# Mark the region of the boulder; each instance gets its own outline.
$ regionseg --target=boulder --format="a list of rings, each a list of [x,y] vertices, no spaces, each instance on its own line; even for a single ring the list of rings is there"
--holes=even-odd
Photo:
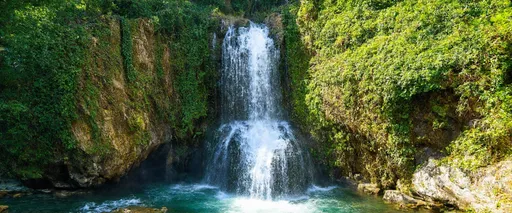
[[[20,182],[14,179],[4,179],[0,178],[0,193],[6,192],[9,194],[11,194],[17,192],[27,192],[31,191],[30,189],[26,187]]]
[[[358,173],[359,174],[355,174],[353,177],[354,180],[358,182],[363,181],[363,179],[362,175]]]
[[[415,204],[419,201],[397,190],[385,190],[384,193],[383,200],[390,203],[396,203],[411,204]]]
[[[417,169],[413,175],[411,191],[419,196],[424,200],[428,202],[436,202],[451,206],[455,206],[461,209],[466,210],[472,209],[478,212],[512,212],[512,161],[505,161],[471,172],[462,170],[458,168],[448,165],[438,165],[434,159],[429,159],[427,163]]]
[[[0,213],[7,213],[8,211],[8,209],[9,207],[5,205],[0,205]]]
[[[14,198],[20,197],[24,195],[30,194],[34,191],[26,187],[20,182],[16,180],[12,179],[4,179],[0,178],[0,198],[7,197],[16,197]]]
[[[358,191],[371,195],[378,195],[381,189],[379,188],[377,184],[366,183],[365,183],[358,184],[358,188],[357,186]]]
[[[469,177],[459,169],[446,166],[437,166],[435,160],[430,159],[425,165],[421,167],[413,174],[412,185],[412,190],[423,198],[428,201],[440,201],[447,204],[459,206],[464,208],[467,204],[475,201],[474,197],[470,192],[469,188],[471,181]]]
[[[391,203],[396,204],[401,207],[414,208],[416,208],[420,206],[425,206],[427,202],[421,201],[423,200],[416,199],[397,190],[385,190],[384,193],[383,200],[388,203]]]

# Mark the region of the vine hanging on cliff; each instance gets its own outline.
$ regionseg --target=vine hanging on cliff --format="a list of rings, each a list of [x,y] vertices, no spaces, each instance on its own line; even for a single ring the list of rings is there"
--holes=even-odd
[[[129,21],[126,18],[122,17],[120,18],[121,30],[121,52],[123,59],[123,65],[126,72],[127,81],[131,83],[135,82],[137,77],[135,69],[133,65],[133,59],[132,40]]]

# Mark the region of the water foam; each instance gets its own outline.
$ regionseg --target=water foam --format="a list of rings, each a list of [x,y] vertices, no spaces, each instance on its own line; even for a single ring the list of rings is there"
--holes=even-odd
[[[94,202],[90,202],[85,204],[84,206],[80,208],[80,212],[109,212],[119,208],[122,208],[136,205],[138,206],[142,206],[142,203],[140,199],[138,199],[132,198],[134,199],[123,199],[111,201],[106,201],[99,204]]]
[[[278,70],[279,52],[269,34],[267,26],[250,23],[250,27],[229,28],[222,45],[223,53],[221,79],[221,125],[214,138],[210,142],[212,156],[206,171],[206,183],[217,185],[224,190],[252,198],[268,200],[305,192],[313,177],[309,157],[300,144],[290,126],[283,118],[280,90],[280,76]]]
[[[307,193],[322,192],[330,191],[337,188],[339,187],[337,186],[333,186],[321,187],[313,184],[313,185],[310,186],[307,191],[309,192]]]

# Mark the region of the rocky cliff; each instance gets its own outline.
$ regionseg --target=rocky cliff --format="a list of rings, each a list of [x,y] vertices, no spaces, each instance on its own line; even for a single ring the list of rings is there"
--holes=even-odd
[[[421,199],[431,203],[439,202],[451,205],[456,206],[462,209],[473,209],[478,212],[484,212],[488,211],[495,212],[508,212],[512,211],[511,197],[512,193],[512,161],[503,161],[499,163],[478,169],[472,172],[464,171],[459,168],[440,164],[433,159],[429,159],[427,163],[417,169],[413,175],[411,193]]]
[[[215,116],[216,49],[212,47],[214,33],[217,21],[213,19],[206,21],[197,17],[188,21],[194,22],[205,21],[204,25],[197,23],[188,27],[193,33],[168,31],[155,19],[142,18],[130,19],[118,16],[103,16],[94,20],[94,24],[79,24],[77,37],[82,42],[71,48],[76,48],[76,55],[68,54],[56,59],[35,59],[34,63],[52,63],[51,60],[60,60],[64,65],[69,58],[76,59],[78,69],[72,72],[67,68],[47,82],[35,83],[43,86],[61,80],[62,76],[70,76],[65,91],[52,91],[53,96],[60,94],[69,98],[65,109],[69,114],[53,117],[55,123],[60,123],[62,128],[53,128],[49,125],[46,138],[39,129],[19,132],[34,137],[23,141],[22,137],[12,137],[20,142],[0,144],[3,152],[12,154],[3,166],[14,168],[10,172],[6,169],[1,172],[24,179],[27,185],[34,187],[77,188],[96,186],[108,182],[117,181],[131,169],[138,166],[152,152],[164,143],[173,144],[169,158],[169,165],[176,163],[177,159],[186,160],[194,150],[199,148],[202,135],[207,126],[206,120]],[[11,120],[13,105],[2,105],[2,112],[9,116],[1,119],[0,124],[11,128],[10,132],[26,123]],[[39,116],[45,116],[52,111],[63,114],[64,109],[53,108],[42,112],[33,111]],[[32,98],[33,110],[51,105]],[[31,150],[25,151],[13,147],[25,144],[40,144]],[[51,46],[51,41],[38,41],[46,48],[60,50]],[[39,161],[20,156],[24,154],[35,156]],[[7,57],[20,58],[12,52],[7,51]],[[53,102],[58,106],[65,105],[54,98]],[[36,125],[35,121],[27,119],[27,125]],[[59,38],[67,35],[59,33],[51,36]],[[10,134],[2,134],[6,142]],[[5,63],[4,68],[17,65]],[[21,95],[27,92],[18,91]],[[7,122],[15,122],[14,126]],[[36,90],[34,94],[41,95]],[[36,45],[31,43],[24,46]],[[206,111],[210,111],[208,118]]]
[[[126,174],[129,169],[137,165],[161,144],[171,142],[173,135],[170,122],[164,117],[158,114],[158,110],[164,110],[177,101],[177,95],[173,88],[173,80],[176,76],[169,68],[170,59],[169,48],[165,48],[165,41],[159,40],[151,21],[141,19],[133,21],[130,25],[133,61],[133,66],[137,73],[137,80],[133,82],[128,82],[127,73],[123,67],[122,46],[122,33],[120,21],[116,19],[107,19],[98,31],[103,34],[92,35],[87,56],[87,61],[79,78],[79,90],[78,103],[79,117],[72,125],[72,131],[78,142],[76,153],[69,159],[64,162],[69,181],[59,176],[55,177],[54,186],[60,187],[72,183],[80,187],[87,187],[100,184],[110,180],[115,180]],[[161,73],[157,75],[157,64],[162,64]]]
[[[346,176],[363,184],[360,189],[381,195],[384,189],[389,200],[413,203],[436,203],[465,210],[507,212],[512,201],[510,194],[511,183],[505,175],[510,169],[511,115],[510,70],[511,18],[510,1],[493,1],[488,4],[430,1],[306,1],[285,8],[282,13],[284,27],[283,70],[288,77],[288,96],[292,117],[306,132],[310,132],[316,144],[313,154],[335,180]]]
[[[186,160],[192,151],[197,148],[202,137],[196,134],[206,130],[206,124],[200,120],[206,115],[200,115],[191,128],[182,124],[185,120],[188,105],[184,102],[191,96],[197,95],[206,98],[214,98],[215,88],[208,88],[208,94],[185,94],[181,92],[188,79],[183,79],[182,75],[195,70],[186,70],[176,65],[184,53],[171,53],[179,49],[172,49],[177,41],[171,35],[156,31],[154,21],[147,19],[128,20],[116,18],[104,18],[103,24],[91,30],[90,44],[86,55],[87,61],[79,77],[78,102],[79,117],[72,125],[72,131],[78,142],[77,148],[71,156],[63,161],[60,173],[48,173],[54,187],[89,187],[117,180],[146,159],[149,154],[162,144],[171,142],[175,145],[168,155],[168,161]],[[213,54],[197,64],[202,67],[212,63],[211,69],[200,69],[202,73],[215,71],[216,58]],[[202,39],[209,41],[204,46],[208,55],[216,51],[209,42],[216,42],[212,32]],[[209,104],[200,107],[210,107],[210,118],[215,115],[215,100],[209,100]],[[198,76],[192,78],[200,87],[204,87]],[[206,92],[205,88],[198,91],[186,91],[189,92]],[[177,162],[168,162],[169,166]],[[177,83],[179,77],[182,82]],[[215,81],[214,77],[208,81]]]

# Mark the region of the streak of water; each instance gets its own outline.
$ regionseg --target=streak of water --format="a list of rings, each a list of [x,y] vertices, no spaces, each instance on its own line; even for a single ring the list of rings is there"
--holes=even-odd
[[[206,181],[210,184],[218,185],[222,188],[229,191],[259,199],[270,199],[282,197],[287,195],[304,193],[312,179],[312,170],[307,153],[303,152],[300,144],[288,123],[282,120],[282,110],[279,106],[281,100],[278,68],[279,52],[269,34],[268,27],[251,23],[249,27],[229,28],[222,45],[223,51],[221,86],[221,119],[223,123],[212,140],[212,157],[208,167]]]

